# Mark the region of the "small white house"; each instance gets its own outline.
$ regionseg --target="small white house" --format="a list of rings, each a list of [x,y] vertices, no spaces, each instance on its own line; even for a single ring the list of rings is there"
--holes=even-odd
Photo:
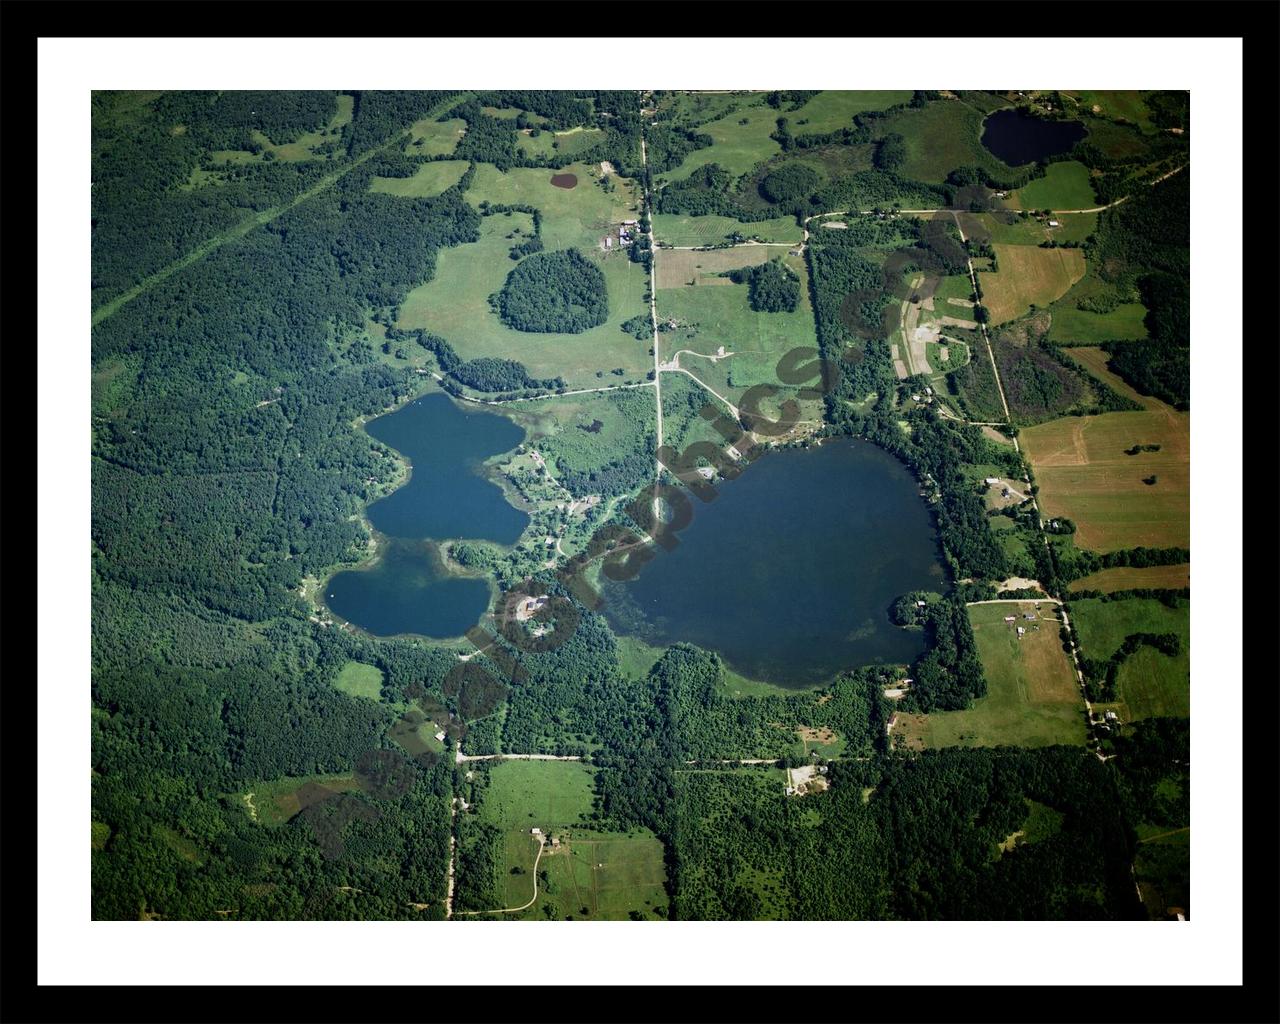
[[[434,734],[437,741],[443,742],[446,734],[444,730],[439,730]]]
[[[1059,227],[1060,225],[1059,221],[1052,219],[1048,221],[1048,227]]]
[[[1019,626],[1017,629],[1017,635],[1020,637],[1025,634],[1026,631],[1024,627]]]
[[[917,600],[916,604],[918,608],[919,607],[926,607],[926,601],[922,600]]]
[[[537,827],[533,827],[530,831],[532,835],[538,836],[542,834],[541,829]]]
[[[984,483],[988,485],[993,485],[999,483],[999,478],[995,477],[984,477]]]

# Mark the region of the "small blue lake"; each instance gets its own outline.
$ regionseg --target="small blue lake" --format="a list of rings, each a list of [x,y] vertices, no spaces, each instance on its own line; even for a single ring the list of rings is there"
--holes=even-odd
[[[371,567],[337,573],[325,586],[325,603],[337,615],[375,635],[418,634],[435,638],[456,637],[478,621],[490,601],[489,581],[450,575],[443,565],[436,542],[451,539],[488,540],[505,546],[515,542],[529,523],[527,514],[511,506],[498,486],[486,477],[485,459],[514,449],[524,438],[524,431],[506,417],[483,410],[462,407],[444,394],[432,394],[366,424],[367,433],[403,454],[411,465],[410,479],[396,491],[370,505],[366,514],[380,536],[379,558]]]

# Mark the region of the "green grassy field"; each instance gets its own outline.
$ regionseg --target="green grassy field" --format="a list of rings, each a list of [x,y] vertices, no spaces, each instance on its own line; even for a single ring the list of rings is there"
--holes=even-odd
[[[558,171],[542,168],[513,168],[504,174],[489,164],[480,164],[466,199],[476,207],[485,200],[495,204],[528,204],[539,208],[543,219],[542,230],[546,248],[550,250],[575,246],[587,251],[596,249],[602,238],[623,221],[639,217],[634,183],[628,179],[612,176],[617,188],[610,194],[595,184],[600,174],[598,166],[573,163]],[[551,185],[551,176],[562,173],[576,175],[578,185],[570,190]]]
[[[672,317],[682,326],[659,334],[662,360],[667,362],[680,352],[680,366],[736,405],[745,391],[756,384],[779,384],[777,366],[782,356],[796,347],[817,347],[813,317],[809,303],[807,270],[801,258],[787,256],[784,261],[801,276],[801,299],[794,312],[756,312],[751,309],[747,285],[672,287],[659,289],[656,304],[659,321]],[[813,415],[817,399],[802,403],[805,416]],[[729,355],[713,361],[699,356],[715,355],[721,345]],[[682,257],[715,257],[720,253],[680,253]],[[759,263],[761,254],[749,249],[740,251]],[[659,274],[663,274],[663,254],[658,255]],[[693,266],[689,272],[697,275],[697,260],[692,260]],[[767,411],[772,407],[766,402],[761,409]]]
[[[968,609],[989,692],[964,711],[935,712],[928,715],[901,715],[897,729],[911,750],[955,745],[974,746],[1016,745],[1032,747],[1086,742],[1083,699],[1070,660],[1061,645],[1056,607],[1043,602],[1037,612],[1034,602],[1013,602],[972,606]],[[1008,614],[1018,617],[1013,624],[1003,621]],[[1019,625],[1027,630],[1020,639],[1015,632]],[[1037,614],[1035,622],[1023,618],[1025,613]]]
[[[1142,396],[1104,368],[1107,354],[1096,348],[1067,349],[1067,354],[1121,393],[1142,403],[1145,410],[1081,417],[1065,417],[1021,430],[1020,437],[1040,487],[1039,500],[1045,515],[1065,515],[1077,523],[1076,543],[1083,548],[1103,552],[1139,546],[1190,546],[1189,495],[1190,413],[1179,413],[1155,399]],[[1130,456],[1123,453],[1135,444],[1160,444],[1160,451]],[[1155,486],[1142,483],[1150,475],[1158,477]]]
[[[99,821],[91,821],[91,850],[101,850],[105,848],[111,834],[110,826],[107,823]]]
[[[1066,161],[1049,164],[1044,177],[1035,179],[1015,192],[1010,198],[1014,200],[1011,204],[1014,208],[1027,209],[1089,209],[1098,205],[1090,180],[1089,168],[1077,161]]]
[[[579,762],[503,761],[489,768],[489,784],[476,808],[478,816],[503,830],[503,863],[499,866],[500,888],[506,907],[521,906],[533,895],[534,866],[539,846],[529,830],[537,826],[548,839],[538,864],[539,892],[537,901],[526,910],[500,917],[522,919],[628,919],[633,910],[649,918],[666,917],[665,872],[662,842],[643,828],[629,833],[599,833],[579,828],[582,818],[590,814],[594,803],[593,769]]]
[[[410,128],[411,137],[405,148],[406,153],[427,156],[438,156],[454,152],[458,141],[465,132],[466,122],[460,118],[441,122],[431,118],[416,121]]]
[[[1153,132],[1157,130],[1155,126],[1150,120],[1150,113],[1143,99],[1142,92],[1137,90],[1070,90],[1060,92],[1063,96],[1072,98],[1083,108],[1090,109],[1096,106],[1098,115],[1114,119],[1122,119],[1136,124],[1145,132]]]
[[[695,246],[715,244],[724,241],[732,233],[737,232],[748,238],[757,236],[763,241],[800,243],[802,230],[792,217],[781,217],[763,221],[747,223],[716,215],[692,216],[677,214],[656,214],[652,222],[656,240],[676,246]]]
[[[985,306],[990,310],[992,324],[998,324],[1011,320],[1027,312],[1031,306],[1044,307],[1061,297],[1085,274],[1084,253],[1078,249],[1043,249],[1035,246],[994,244],[999,272],[980,277]]]
[[[1092,119],[1087,124],[1088,134],[1085,138],[1087,142],[1098,147],[1107,156],[1114,159],[1127,159],[1140,158],[1150,151],[1150,142],[1139,129],[1104,120]]]
[[[960,101],[934,101],[924,107],[905,110],[877,122],[877,131],[884,134],[900,133],[906,141],[908,156],[899,171],[903,176],[925,182],[942,183],[953,169],[963,166],[979,166],[1001,174],[1007,174],[1009,169],[981,144],[983,113]]]
[[[877,91],[823,90],[796,111],[778,111],[777,115],[789,118],[791,131],[795,134],[817,134],[851,126],[854,115],[870,111],[880,111],[911,101],[913,90],[883,90]]]
[[[572,156],[585,151],[598,144],[605,136],[604,130],[596,128],[581,128],[570,131],[560,132],[542,131],[536,138],[522,131],[517,138],[517,148],[521,153],[531,156]]]
[[[538,862],[538,899],[532,906],[520,912],[493,916],[518,920],[595,920],[664,919],[668,917],[663,844],[650,831],[641,829],[627,835],[581,831],[557,831],[558,846],[546,845]],[[504,838],[503,890],[506,906],[517,907],[528,901],[533,892],[533,869],[538,846],[527,830],[507,833]]]
[[[1086,275],[1060,299],[1049,307],[1052,319],[1049,337],[1057,343],[1093,345],[1112,340],[1138,339],[1147,337],[1145,321],[1146,308],[1138,301],[1121,303],[1108,313],[1096,313],[1078,308],[1078,302],[1089,297],[1111,293],[1112,287],[1099,279],[1094,269],[1086,264]]]
[[[550,828],[576,825],[593,810],[594,798],[592,769],[581,762],[553,761],[502,761],[489,768],[490,781],[478,808],[479,817],[502,828],[528,831],[530,827]]]
[[[1120,567],[1105,569],[1074,581],[1069,586],[1069,591],[1094,590],[1110,593],[1116,591],[1134,589],[1182,589],[1189,586],[1190,564],[1184,563],[1176,565],[1151,566],[1142,568]]]
[[[350,695],[376,700],[380,699],[383,676],[382,671],[375,666],[355,661],[348,661],[339,672],[334,685],[340,690]]]
[[[253,819],[266,826],[282,825],[316,799],[327,798],[329,794],[354,791],[361,788],[359,781],[350,773],[336,773],[284,778],[255,783],[245,791],[238,794],[238,798]]]
[[[410,178],[394,178],[374,177],[369,191],[405,197],[429,197],[438,195],[459,181],[468,167],[467,161],[434,161],[420,165]]]
[[[1096,659],[1109,660],[1128,635],[1136,633],[1176,633],[1182,642],[1179,655],[1171,657],[1145,645],[1127,658],[1117,675],[1118,703],[1110,705],[1125,722],[1156,716],[1190,716],[1190,601],[1179,599],[1175,609],[1153,599],[1131,598],[1117,601],[1081,600],[1071,602],[1069,612],[1079,637],[1082,653]]]
[[[1078,309],[1066,304],[1060,304],[1051,310],[1053,318],[1049,336],[1052,340],[1061,344],[1095,345],[1112,340],[1144,339],[1147,334],[1145,319],[1147,311],[1141,303],[1123,303],[1108,313],[1102,314]]]
[[[544,334],[520,332],[507,327],[488,304],[488,295],[500,291],[514,264],[507,255],[513,241],[505,238],[514,225],[531,232],[531,217],[517,213],[510,218],[499,215],[483,219],[480,241],[440,250],[435,278],[410,292],[402,306],[399,326],[406,329],[425,328],[447,339],[463,360],[485,356],[520,360],[535,379],[562,376],[571,389],[603,386],[595,371],[603,371],[609,384],[644,380],[653,363],[647,345],[622,331],[620,325],[633,316],[645,314],[646,273],[642,265],[631,263],[625,253],[586,252],[587,257],[600,266],[605,276],[609,299],[609,318],[605,323],[579,334]],[[620,378],[608,372],[618,366],[626,372]],[[548,250],[557,247],[547,239]]]
[[[589,472],[602,469],[633,452],[652,453],[656,447],[656,409],[652,388],[635,388],[605,393],[567,396],[551,401],[512,406],[514,418],[527,429],[529,443],[536,446],[551,466],[553,474],[560,477],[567,471]],[[606,378],[596,383],[606,385],[618,378],[606,373]]]
[[[782,152],[780,144],[769,137],[776,129],[776,120],[780,113],[767,105],[748,109],[739,108],[718,120],[700,126],[697,131],[711,136],[714,141],[712,146],[691,151],[678,167],[659,176],[670,181],[683,180],[700,167],[714,162],[735,175],[744,174],[757,164]],[[749,122],[745,125],[740,123],[744,118]]]

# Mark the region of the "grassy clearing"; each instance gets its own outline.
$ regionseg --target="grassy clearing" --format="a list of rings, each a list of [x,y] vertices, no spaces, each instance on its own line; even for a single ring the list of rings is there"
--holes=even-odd
[[[881,111],[910,101],[914,93],[910,90],[851,91],[845,90],[824,90],[796,111],[779,111],[777,115],[789,118],[791,131],[796,134],[817,134],[851,126],[853,117],[857,114],[872,111]]]
[[[518,914],[502,916],[522,920],[593,920],[666,919],[668,914],[663,843],[648,830],[641,829],[625,835],[579,831],[558,832],[559,846],[546,846],[538,863],[539,893],[535,905]],[[508,906],[517,906],[527,901],[532,893],[532,864],[538,848],[527,832],[506,834],[505,888]],[[519,866],[521,874],[510,873]]]
[[[787,256],[784,261],[801,276],[801,300],[794,312],[757,313],[750,308],[747,285],[676,287],[659,289],[656,302],[659,321],[674,319],[679,327],[659,335],[662,357],[665,362],[681,351],[680,366],[737,405],[746,389],[757,384],[778,384],[777,364],[784,354],[799,346],[817,348],[814,323],[809,301],[807,270],[801,258]],[[698,273],[696,263],[720,253],[680,253],[684,256],[698,257],[691,272]],[[815,415],[816,399],[801,404],[806,417]],[[714,361],[699,356],[715,355],[721,345],[729,355]],[[671,254],[658,256],[658,273],[663,274],[663,257]],[[751,262],[762,262],[758,255],[753,255]],[[754,249],[733,251],[754,254]]]
[[[540,209],[543,220],[543,236],[547,250],[575,247],[588,251],[596,249],[603,237],[624,220],[639,218],[634,182],[613,175],[616,191],[608,194],[595,184],[600,175],[599,166],[574,163],[558,171],[542,168],[513,168],[505,174],[488,164],[480,164],[466,199],[476,207],[485,200],[495,204],[530,204]],[[550,183],[551,176],[561,173],[577,175],[578,185],[572,189],[558,188]]]
[[[1145,132],[1155,132],[1158,128],[1150,121],[1150,113],[1144,101],[1142,92],[1137,90],[1072,90],[1060,91],[1062,96],[1072,98],[1083,108],[1101,116],[1113,119],[1127,121],[1137,125]]]
[[[141,360],[137,357],[120,358],[112,356],[102,360],[93,368],[91,376],[91,407],[94,414],[100,415],[109,413],[127,402],[133,393],[141,367]]]
[[[1022,209],[1087,209],[1095,207],[1097,203],[1090,179],[1090,171],[1085,165],[1077,161],[1065,161],[1051,164],[1047,167],[1045,176],[1034,180],[1011,195],[1011,207]]]
[[[1020,438],[1033,467],[1044,513],[1050,516],[1065,515],[1077,523],[1076,543],[1083,548],[1104,552],[1139,546],[1190,546],[1189,499],[1189,472],[1190,414],[1177,412],[1158,400],[1140,395],[1104,368],[1107,355],[1096,348],[1067,349],[1069,355],[1120,392],[1143,403],[1146,410],[1081,417],[1066,417],[1021,430]],[[1135,444],[1160,444],[1160,451],[1128,456],[1124,452]],[[1158,480],[1153,486],[1142,482],[1153,474]]]
[[[517,149],[522,153],[529,156],[572,156],[585,151],[598,144],[604,137],[604,131],[596,128],[581,128],[566,132],[541,131],[536,138],[525,132],[521,132],[517,139]]]
[[[268,826],[282,825],[306,807],[335,793],[348,792],[361,789],[359,781],[350,772],[285,778],[253,784],[246,792],[239,794],[247,812],[261,824]]]
[[[527,429],[529,441],[543,454],[557,479],[569,472],[590,473],[601,470],[636,452],[652,453],[656,447],[656,411],[652,388],[637,388],[612,392],[563,397],[553,402],[542,402],[513,406],[514,418]],[[605,385],[618,378],[607,374],[598,384]]]
[[[958,100],[932,102],[921,108],[909,108],[876,123],[883,134],[898,133],[905,137],[908,156],[899,173],[908,178],[931,183],[942,183],[953,169],[963,166],[979,166],[1006,175],[1009,169],[981,144],[983,114],[972,106]]]
[[[762,241],[799,243],[802,237],[802,228],[790,217],[781,217],[763,221],[746,223],[731,218],[716,215],[694,216],[679,214],[656,214],[653,219],[655,239],[676,246],[694,246],[715,244],[726,240],[734,231],[749,238],[756,237]]]
[[[620,674],[624,677],[639,679],[647,676],[653,665],[663,656],[664,650],[645,643],[633,637],[619,636],[617,640],[617,651]]]
[[[711,147],[695,150],[688,154],[680,165],[661,176],[670,181],[683,180],[699,167],[715,163],[736,175],[744,174],[757,164],[783,152],[780,143],[769,137],[776,129],[776,120],[780,113],[767,105],[749,108],[737,109],[720,119],[701,126],[697,131],[711,136],[714,141]]]
[[[334,685],[340,690],[353,696],[376,700],[380,699],[383,676],[382,671],[375,666],[355,661],[348,661],[339,672]]]
[[[986,305],[990,312],[993,325],[1006,322],[1024,314],[1033,306],[1045,307],[1063,295],[1086,273],[1083,252],[1078,249],[1044,249],[1032,246],[994,244],[999,269],[997,273],[983,275],[980,280]]]
[[[510,219],[500,215],[483,219],[478,242],[440,250],[435,278],[410,292],[401,308],[399,326],[406,329],[425,328],[447,339],[464,360],[484,356],[520,360],[535,379],[562,376],[570,388],[598,387],[605,383],[594,374],[602,370],[608,383],[642,382],[652,365],[649,346],[622,331],[620,325],[635,315],[645,315],[646,273],[642,265],[631,263],[625,253],[605,254],[593,249],[585,254],[604,271],[609,299],[609,320],[581,334],[543,334],[520,332],[507,327],[489,306],[488,295],[500,291],[514,263],[507,255],[513,241],[504,237],[517,225],[526,233],[532,231],[531,216],[515,213]],[[614,367],[625,370],[621,377],[609,373]],[[548,239],[548,248],[558,247]]]
[[[989,691],[965,711],[936,712],[928,715],[901,715],[898,730],[911,750],[955,745],[974,746],[1015,745],[1033,747],[1060,744],[1078,744],[1086,742],[1083,701],[1071,663],[1061,645],[1056,607],[1043,602],[1037,610],[1034,601],[972,606],[968,609]],[[1009,614],[1017,617],[1013,624],[1003,621]],[[1027,631],[1019,639],[1016,628],[1021,626]],[[1034,621],[1023,618],[1028,613],[1037,615]]]
[[[1079,637],[1082,653],[1094,659],[1107,660],[1116,652],[1128,635],[1136,633],[1176,633],[1181,641],[1180,654],[1171,657],[1148,647],[1141,648],[1127,659],[1118,673],[1117,683],[1119,702],[1111,706],[1125,722],[1156,716],[1190,716],[1190,601],[1179,599],[1173,609],[1154,599],[1131,598],[1115,601],[1093,599],[1073,601],[1070,606],[1070,614]]]
[[[1077,304],[1085,299],[1114,294],[1113,287],[1100,279],[1095,269],[1087,264],[1085,277],[1049,309],[1053,319],[1049,336],[1056,342],[1094,345],[1105,341],[1144,338],[1147,334],[1145,322],[1146,309],[1139,301],[1124,302],[1108,313],[1095,313],[1080,309]]]
[[[340,141],[342,128],[351,121],[354,107],[354,97],[348,94],[338,94],[335,115],[324,128],[301,134],[293,142],[277,145],[266,135],[255,129],[249,135],[262,148],[258,153],[242,150],[211,151],[210,158],[216,166],[229,163],[234,165],[265,162],[269,152],[273,161],[297,162],[327,158],[327,154],[316,152],[323,144]],[[187,183],[187,187],[195,187],[221,180],[216,174],[196,169]]]
[[[440,194],[460,180],[469,165],[466,161],[434,161],[420,165],[410,178],[394,178],[374,177],[369,191],[405,197],[432,197]]]
[[[726,271],[761,264],[782,253],[782,249],[760,246],[740,246],[735,248],[706,251],[686,250],[661,251],[656,258],[658,289],[664,289],[709,284],[718,286],[729,279],[717,276]]]
[[[430,117],[414,123],[410,129],[411,137],[405,147],[405,152],[409,154],[428,156],[438,156],[455,152],[458,140],[465,134],[466,122],[462,119],[453,119],[441,122]]]
[[[107,823],[98,821],[91,821],[91,849],[96,851],[103,850],[106,846],[111,834],[111,829]]]
[[[1108,593],[1117,591],[1135,589],[1181,589],[1189,587],[1189,562],[1178,565],[1154,566],[1142,568],[1120,567],[1102,570],[1072,582],[1068,591],[1096,590]]]
[[[580,762],[552,761],[501,761],[490,768],[489,786],[478,808],[480,818],[505,829],[551,828],[575,825],[591,813],[594,804],[593,769]]]

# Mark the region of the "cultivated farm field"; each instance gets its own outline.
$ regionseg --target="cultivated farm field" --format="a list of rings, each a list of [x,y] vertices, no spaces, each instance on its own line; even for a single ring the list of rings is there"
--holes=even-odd
[[[1109,593],[1116,591],[1135,589],[1181,589],[1189,587],[1190,563],[1153,566],[1139,568],[1131,567],[1118,567],[1105,569],[1074,581],[1068,587],[1069,591],[1095,590]]]
[[[993,244],[997,256],[998,272],[983,274],[979,279],[984,295],[984,303],[990,311],[992,324],[998,324],[1011,320],[1027,312],[1032,305],[1045,307],[1065,294],[1086,273],[1083,252],[1078,249],[1048,249],[1025,245]]]
[[[1020,436],[1040,487],[1039,499],[1046,516],[1066,515],[1077,524],[1076,543],[1082,548],[1104,552],[1139,546],[1190,546],[1189,502],[1190,482],[1189,464],[1190,414],[1178,412],[1163,403],[1137,393],[1116,376],[1099,368],[1107,354],[1095,348],[1068,349],[1066,353],[1123,394],[1143,402],[1145,410],[1080,417],[1067,417],[1024,429]],[[1126,455],[1125,450],[1140,444],[1160,444],[1160,451]],[[1155,484],[1142,482],[1154,475]]]

